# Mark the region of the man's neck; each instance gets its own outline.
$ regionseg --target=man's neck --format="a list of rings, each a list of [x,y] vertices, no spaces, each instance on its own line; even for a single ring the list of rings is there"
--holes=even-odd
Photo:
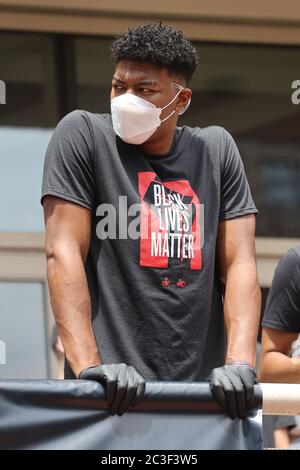
[[[145,143],[140,145],[140,148],[144,153],[152,155],[163,155],[161,156],[168,154],[172,146],[173,143],[175,128],[172,133],[171,133],[163,139],[156,141],[151,142],[146,141]]]

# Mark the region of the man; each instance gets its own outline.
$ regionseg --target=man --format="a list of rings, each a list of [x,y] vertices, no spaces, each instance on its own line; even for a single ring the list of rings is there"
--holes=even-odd
[[[297,338],[300,332],[300,246],[290,249],[280,262],[275,272],[274,277],[268,297],[263,320],[262,348],[260,364],[260,375],[261,381],[266,382],[300,383],[300,357],[292,354],[292,345]]]
[[[253,202],[237,147],[228,132],[219,127],[198,128],[176,127],[178,116],[187,110],[193,93],[187,85],[197,65],[197,52],[180,32],[158,23],[130,30],[118,38],[112,46],[112,57],[116,65],[112,80],[111,101],[111,115],[94,114],[77,110],[66,116],[58,125],[47,150],[43,179],[42,200],[45,215],[47,267],[52,306],[66,355],[65,377],[97,380],[105,385],[111,413],[121,415],[144,396],[145,380],[200,381],[209,378],[213,393],[220,406],[232,417],[244,417],[252,405],[255,376],[253,367],[260,306],[260,291],[257,280],[254,245],[256,207]],[[223,311],[221,282],[226,286]],[[227,343],[225,347],[224,318],[227,332]]]

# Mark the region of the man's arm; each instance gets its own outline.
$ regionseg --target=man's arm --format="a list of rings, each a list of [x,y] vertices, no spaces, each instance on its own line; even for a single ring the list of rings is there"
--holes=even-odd
[[[91,322],[91,307],[89,291],[84,266],[89,247],[91,227],[91,214],[90,210],[79,205],[51,196],[46,196],[43,203],[46,232],[46,246],[47,272],[51,303],[57,326],[59,335],[62,341],[67,359],[77,378],[81,370],[87,367],[101,364]]]
[[[254,406],[254,394],[255,374],[254,369],[257,335],[260,316],[261,294],[257,277],[255,254],[255,215],[248,215],[219,222],[217,245],[217,254],[219,274],[224,287],[224,313],[227,338],[227,351],[224,365],[213,370],[208,378],[214,398],[221,408],[232,418],[245,418],[247,414]]]
[[[267,382],[300,383],[300,358],[290,358],[289,355],[291,351],[292,343],[298,338],[298,333],[291,333],[265,327],[263,328],[262,343],[262,348],[260,361],[259,374],[260,381]]]
[[[224,300],[224,313],[227,336],[227,346],[226,363],[237,361],[245,361],[254,366],[255,361],[257,336],[259,324],[261,304],[261,293],[258,281],[255,254],[255,216],[251,214],[243,217],[221,221],[219,225],[217,245],[218,265],[220,277],[225,289]]]
[[[117,364],[101,364],[98,350],[91,323],[91,303],[87,280],[84,267],[89,248],[91,233],[91,213],[89,209],[52,196],[46,196],[43,202],[46,230],[46,244],[47,274],[52,308],[67,359],[76,377],[85,380],[95,380],[105,385],[110,413],[121,415],[128,410],[129,406],[135,406],[142,400],[145,390],[145,381],[134,368],[123,363]]]

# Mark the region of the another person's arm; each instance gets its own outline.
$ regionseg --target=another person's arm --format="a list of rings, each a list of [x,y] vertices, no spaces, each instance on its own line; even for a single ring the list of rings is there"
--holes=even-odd
[[[291,441],[289,433],[289,429],[286,427],[281,427],[279,428],[274,430],[274,434],[275,448],[280,449],[286,449],[290,446]]]
[[[291,442],[291,438],[290,433],[291,430],[296,427],[296,419],[292,416],[283,416],[275,416],[274,431],[274,440],[275,448],[282,449],[286,449],[290,446]]]
[[[289,357],[293,342],[297,339],[298,335],[297,333],[288,333],[270,328],[264,327],[262,337],[262,347],[259,371],[259,378],[261,382],[271,383],[275,382],[288,383],[300,383],[300,358],[295,358]]]
[[[267,301],[263,322],[262,348],[260,362],[259,375],[261,382],[273,382],[300,383],[300,359],[296,357],[290,358],[292,344],[297,339],[300,329],[300,259],[296,251],[292,249],[283,258],[276,269],[274,277]]]

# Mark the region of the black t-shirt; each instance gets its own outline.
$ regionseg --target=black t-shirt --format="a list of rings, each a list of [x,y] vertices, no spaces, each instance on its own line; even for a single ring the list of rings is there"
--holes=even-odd
[[[126,363],[135,367],[146,380],[169,380],[198,381],[206,379],[211,369],[224,363],[225,341],[222,298],[215,257],[218,221],[257,212],[251,196],[240,155],[232,138],[225,129],[215,126],[203,128],[177,127],[170,152],[164,156],[144,155],[137,146],[125,143],[115,135],[110,116],[76,110],[63,118],[57,127],[48,146],[44,168],[42,196],[53,195],[81,205],[92,211],[91,243],[86,263],[86,270],[92,305],[92,323],[102,363]],[[72,377],[72,372],[67,368],[66,377]]]
[[[267,327],[291,333],[300,333],[300,246],[297,247],[289,250],[285,256],[281,260],[276,268],[270,291],[268,297],[262,325]]]

